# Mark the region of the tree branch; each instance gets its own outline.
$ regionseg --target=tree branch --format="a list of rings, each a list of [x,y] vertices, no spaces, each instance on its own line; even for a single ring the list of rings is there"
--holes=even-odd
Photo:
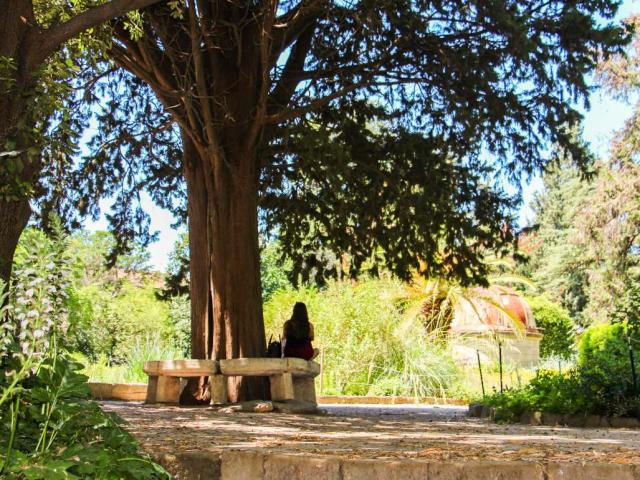
[[[272,125],[301,116],[325,105],[333,100],[341,97],[355,90],[364,86],[367,82],[360,82],[341,89],[331,94],[313,101],[302,107],[296,109],[285,111],[270,115],[265,120],[265,124],[269,124]]]
[[[311,46],[316,24],[315,20],[306,27],[293,47],[285,66],[279,81],[269,98],[270,108],[272,109],[285,107],[290,100],[298,85],[303,78],[305,61]]]
[[[43,31],[38,36],[37,47],[33,53],[34,57],[32,63],[34,66],[40,63],[67,41],[88,29],[122,15],[130,11],[143,8],[158,2],[160,0],[112,0],[99,6],[91,8],[75,16],[69,20],[61,24]]]
[[[305,31],[309,24],[314,23],[322,13],[326,4],[326,0],[300,0],[300,3],[290,11],[276,19],[274,26],[274,30],[272,42],[273,47],[271,60],[271,64],[274,65],[280,55]]]

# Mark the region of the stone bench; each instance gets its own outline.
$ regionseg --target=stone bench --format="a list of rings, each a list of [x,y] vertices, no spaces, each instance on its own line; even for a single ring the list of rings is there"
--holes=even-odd
[[[314,377],[320,373],[320,367],[317,363],[298,358],[242,358],[236,359],[219,360],[222,375],[235,376],[268,376],[270,381],[271,400],[275,401],[294,400],[304,402],[316,403],[316,399]]]
[[[320,367],[317,363],[297,358],[239,358],[241,359],[211,360],[181,360],[145,362],[144,371],[150,376],[145,403],[178,403],[181,390],[181,378],[208,376],[212,405],[227,404],[227,376],[269,376],[272,401],[280,401],[293,400],[303,402],[316,403],[314,377],[320,373]]]
[[[181,388],[181,379],[192,377],[209,377],[209,386],[212,392],[212,403],[213,401],[213,388],[217,383],[215,377],[219,377],[219,366],[217,361],[213,360],[192,360],[146,361],[143,370],[149,377],[145,403],[179,403]],[[226,384],[224,390],[224,400],[220,403],[226,403]],[[220,402],[220,397],[215,399]],[[219,392],[219,386],[215,392]]]

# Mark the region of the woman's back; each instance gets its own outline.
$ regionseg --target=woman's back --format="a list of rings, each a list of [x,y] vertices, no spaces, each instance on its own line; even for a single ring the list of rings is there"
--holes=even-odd
[[[311,341],[311,325],[308,321],[304,323],[293,318],[285,322],[283,335],[287,342],[287,343],[299,345],[304,344]]]
[[[284,344],[284,357],[296,357],[308,360],[314,357],[315,353],[311,343],[314,337],[313,326],[309,321],[306,306],[302,302],[297,302],[294,307],[292,317],[285,322],[283,330]]]

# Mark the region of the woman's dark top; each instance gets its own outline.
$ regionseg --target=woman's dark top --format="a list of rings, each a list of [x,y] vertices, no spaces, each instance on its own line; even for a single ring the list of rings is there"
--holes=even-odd
[[[310,323],[307,324],[308,328],[306,332],[300,330],[299,325],[294,325],[292,321],[288,320],[284,325],[284,330],[283,335],[285,339],[284,356],[287,357],[291,357],[302,358],[309,361],[314,355],[314,350],[311,342],[312,342],[314,334],[313,327]]]

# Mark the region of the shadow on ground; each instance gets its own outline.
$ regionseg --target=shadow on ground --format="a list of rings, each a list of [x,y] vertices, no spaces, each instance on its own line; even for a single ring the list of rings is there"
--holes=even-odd
[[[583,463],[587,462],[629,464],[640,464],[640,431],[620,429],[583,429],[543,427],[524,425],[497,425],[484,420],[466,418],[463,406],[322,405],[326,415],[257,414],[252,413],[220,414],[206,407],[151,406],[137,403],[102,402],[104,409],[118,414],[128,423],[126,427],[140,442],[143,448],[154,455],[197,452],[217,454],[227,450],[253,450],[270,453],[284,453],[366,459],[410,459],[466,461],[551,461]]]

